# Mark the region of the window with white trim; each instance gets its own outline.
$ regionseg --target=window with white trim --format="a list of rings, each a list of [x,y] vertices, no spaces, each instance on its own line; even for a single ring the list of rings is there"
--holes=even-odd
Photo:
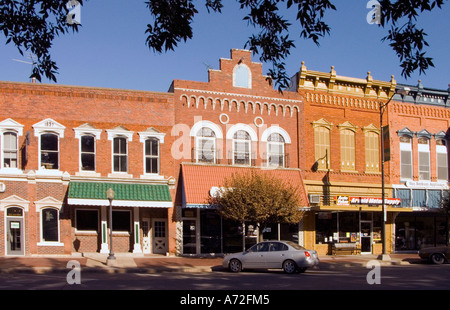
[[[95,171],[96,167],[96,141],[95,136],[88,134],[84,135],[82,135],[80,141],[80,155],[81,171]]]
[[[216,160],[216,136],[214,131],[210,128],[206,127],[202,127],[196,134],[196,161],[202,163],[210,163],[214,164]]]
[[[122,137],[121,136],[113,138],[113,172],[127,172],[128,170],[128,142],[126,137]]]
[[[446,143],[446,141],[442,139],[437,139],[436,142],[437,164],[437,180],[442,181],[447,181],[449,180],[448,175],[448,153]]]
[[[56,134],[51,132],[47,132],[40,135],[40,167],[47,169],[59,170],[59,136]]]
[[[418,139],[418,151],[419,173],[419,180],[429,180],[431,179],[430,168],[430,146],[429,139],[422,137]]]
[[[283,137],[278,133],[273,133],[268,137],[267,142],[267,154],[268,166],[273,167],[285,167],[285,141]]]
[[[250,165],[251,143],[251,139],[249,133],[243,130],[238,130],[233,137],[233,164],[242,165]]]
[[[3,153],[3,167],[6,168],[18,168],[18,138],[16,133],[14,132],[5,132],[3,135],[2,145]]]
[[[411,180],[412,178],[413,171],[412,158],[412,141],[411,137],[404,135],[400,137],[400,167],[401,165],[400,173],[401,179],[406,180]]]
[[[160,156],[159,151],[159,139],[152,137],[145,140],[145,173],[150,174],[158,174],[159,172],[159,160]]]
[[[52,208],[45,208],[41,210],[41,238],[42,242],[59,242],[59,210]]]

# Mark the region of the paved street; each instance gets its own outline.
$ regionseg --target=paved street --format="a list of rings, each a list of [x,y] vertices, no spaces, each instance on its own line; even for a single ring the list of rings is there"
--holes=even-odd
[[[42,274],[17,273],[13,274],[0,274],[0,289],[5,290],[15,289],[42,290],[253,290],[381,290],[421,290],[450,289],[450,264],[439,265],[419,264],[379,266],[380,284],[368,284],[367,278],[369,273],[376,269],[369,269],[362,266],[350,266],[340,263],[325,262],[321,263],[320,268],[309,270],[303,274],[287,275],[280,271],[247,271],[236,274],[230,273],[220,268],[211,272],[172,272],[150,273],[110,273],[80,272],[80,284],[67,284],[67,273],[61,272]]]

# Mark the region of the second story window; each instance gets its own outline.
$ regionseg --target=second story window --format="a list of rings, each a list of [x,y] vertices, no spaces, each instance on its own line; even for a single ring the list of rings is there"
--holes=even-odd
[[[243,130],[238,130],[233,137],[233,164],[242,165],[250,165],[251,143],[250,134]]]
[[[7,132],[3,134],[3,167],[6,168],[18,168],[18,149],[17,134],[13,132]]]
[[[379,134],[373,131],[367,131],[365,134],[365,148],[366,170],[368,172],[380,172],[380,157],[379,148],[380,144],[379,139]]]
[[[448,154],[446,145],[446,141],[442,139],[438,139],[440,140],[436,140],[437,165],[437,179],[440,181],[448,181]]]
[[[95,137],[91,135],[83,135],[80,140],[81,146],[81,170],[84,171],[95,171],[95,156],[96,152],[95,147]]]
[[[159,139],[155,138],[149,138],[145,140],[145,173],[150,174],[158,174],[159,172]]]
[[[419,164],[419,180],[430,180],[431,177],[430,172],[430,154],[429,139],[425,138],[419,138],[418,141],[418,148],[419,154],[418,158]]]
[[[113,140],[113,172],[127,172],[128,170],[128,150],[127,139],[124,137],[115,137]]]
[[[196,150],[197,162],[206,163],[215,163],[216,145],[215,147],[216,141],[216,136],[213,130],[206,127],[202,127],[198,132],[196,136]]]
[[[407,179],[411,180],[412,178],[413,169],[412,164],[412,143],[411,145],[412,140],[411,138],[405,135],[406,136],[400,136],[400,173],[401,179]]]
[[[279,134],[277,133],[273,133],[268,137],[267,150],[268,154],[267,156],[268,162],[268,166],[273,167],[285,167],[285,141],[283,137]]]
[[[55,169],[55,170],[59,169],[59,138],[57,134],[51,133],[43,133],[40,137],[40,166],[46,169]]]

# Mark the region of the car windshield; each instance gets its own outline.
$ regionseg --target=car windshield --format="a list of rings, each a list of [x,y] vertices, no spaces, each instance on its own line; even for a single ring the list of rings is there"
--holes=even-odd
[[[306,250],[305,248],[301,246],[294,242],[290,241],[285,241],[285,243],[294,248],[298,250]]]

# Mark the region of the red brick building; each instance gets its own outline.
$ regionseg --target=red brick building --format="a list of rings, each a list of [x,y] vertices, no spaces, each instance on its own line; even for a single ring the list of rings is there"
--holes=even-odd
[[[268,78],[262,74],[262,64],[253,62],[250,51],[233,49],[230,59],[220,59],[220,70],[209,70],[208,82],[198,82],[175,80],[171,88],[174,94],[176,125],[173,132],[178,138],[174,141],[173,152],[179,179],[175,203],[178,219],[178,253],[189,254],[224,253],[242,250],[242,234],[246,234],[246,247],[256,242],[256,223],[248,223],[246,231],[241,232],[239,223],[232,223],[223,219],[206,202],[211,190],[222,185],[223,181],[232,174],[253,170],[261,171],[266,170],[283,180],[290,180],[303,190],[302,206],[307,208],[308,204],[299,168],[301,148],[303,137],[302,129],[298,126],[299,118],[302,113],[302,100],[298,93],[288,92],[280,93],[274,90]],[[265,229],[264,238],[280,238],[298,240],[304,236],[299,225],[294,225],[274,225]]]
[[[110,186],[115,192],[113,203],[113,248],[115,252],[164,253],[175,247],[170,236],[170,226],[173,207],[171,196],[174,192],[174,172],[170,149],[172,142],[170,131],[174,124],[174,107],[173,94],[96,88],[23,83],[0,82],[0,106],[1,159],[0,178],[0,255],[65,254],[76,252],[109,252],[109,235],[108,200],[105,192]]]
[[[382,253],[382,205],[380,134],[380,104],[386,103],[395,92],[396,82],[393,77],[387,82],[373,79],[370,73],[363,79],[339,76],[332,66],[330,73],[308,70],[303,62],[300,71],[293,77],[290,89],[298,91],[303,98],[303,110],[299,124],[305,134],[300,149],[309,151],[302,152],[300,164],[312,211],[308,213],[304,221],[306,245],[317,250],[322,254],[331,253],[335,243],[353,244],[363,253]],[[399,208],[398,200],[388,199],[386,224],[386,235],[393,236],[394,222],[395,215],[399,212],[411,211],[411,208]],[[385,176],[386,184],[386,197],[393,197],[389,174]],[[393,250],[393,240],[389,236],[386,241],[389,253]],[[385,112],[384,120],[386,124],[388,116]]]
[[[404,207],[412,208],[414,212],[407,214],[398,214],[395,221],[396,225],[396,251],[409,250],[417,250],[425,246],[433,246],[445,244],[449,239],[449,222],[447,217],[440,211],[442,198],[449,193],[449,157],[448,144],[450,132],[450,91],[427,88],[420,82],[416,85],[398,85],[409,91],[407,95],[395,95],[389,106],[389,123],[391,159],[388,173],[392,184],[394,197],[400,198]]]

